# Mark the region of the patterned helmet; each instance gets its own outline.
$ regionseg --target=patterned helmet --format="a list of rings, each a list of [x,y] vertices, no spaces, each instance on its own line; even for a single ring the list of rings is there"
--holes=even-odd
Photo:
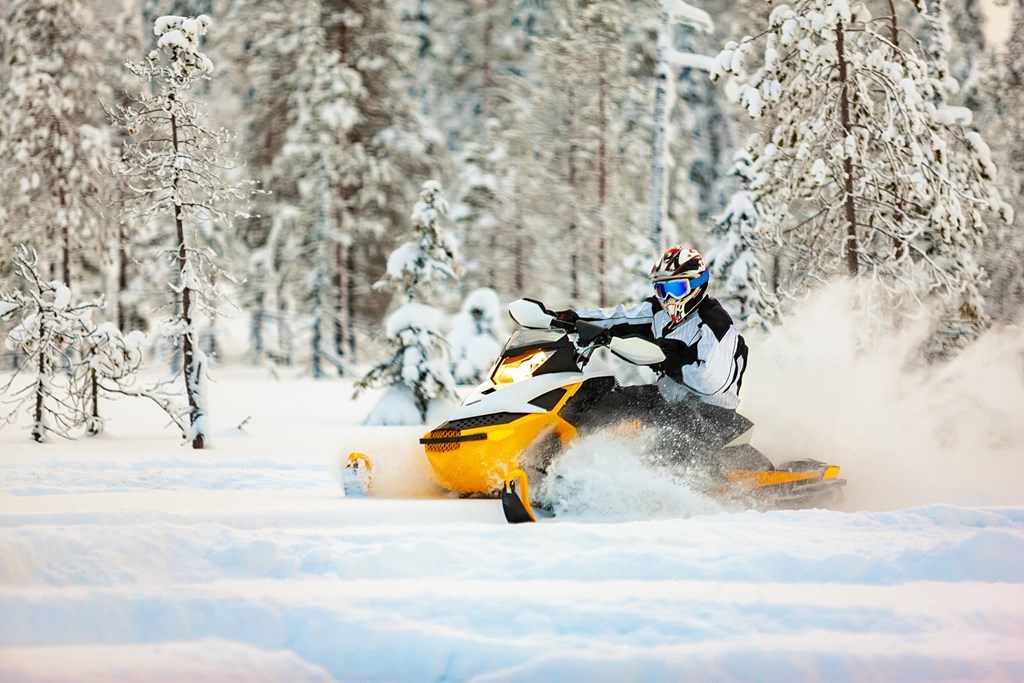
[[[677,324],[687,317],[700,303],[706,295],[710,273],[701,255],[692,248],[680,246],[672,246],[653,265],[650,276],[656,295],[673,322]]]

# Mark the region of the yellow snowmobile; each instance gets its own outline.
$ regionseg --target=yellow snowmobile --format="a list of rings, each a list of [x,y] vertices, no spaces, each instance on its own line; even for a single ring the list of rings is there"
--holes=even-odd
[[[613,399],[629,389],[650,390],[656,387],[619,387],[611,373],[592,370],[588,364],[593,353],[601,346],[630,363],[647,366],[661,363],[666,357],[657,345],[643,338],[610,336],[605,328],[583,321],[568,323],[551,317],[539,303],[523,299],[510,304],[509,312],[521,328],[508,339],[487,379],[470,394],[448,420],[419,439],[439,484],[463,495],[500,496],[509,523],[537,521],[529,496],[529,482],[537,483],[555,457],[581,434],[611,429],[621,435],[624,430],[643,429],[643,421],[610,407],[622,403]],[[740,416],[743,428],[713,453],[715,468],[711,493],[724,497],[748,496],[754,507],[809,507],[833,502],[846,480],[839,478],[839,467],[812,460],[793,461],[777,467],[748,443],[752,425]],[[686,454],[679,454],[679,461],[686,461]]]

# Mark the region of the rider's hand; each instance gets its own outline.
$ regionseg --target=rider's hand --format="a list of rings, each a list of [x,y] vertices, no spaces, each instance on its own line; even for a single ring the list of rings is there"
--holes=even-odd
[[[689,365],[697,363],[699,359],[697,345],[688,345],[681,341],[674,339],[660,338],[655,341],[665,354],[665,360],[656,371],[675,377],[680,375],[683,367]]]
[[[567,309],[565,310],[550,312],[551,315],[560,321],[572,324],[574,324],[579,320],[579,315],[571,309]]]

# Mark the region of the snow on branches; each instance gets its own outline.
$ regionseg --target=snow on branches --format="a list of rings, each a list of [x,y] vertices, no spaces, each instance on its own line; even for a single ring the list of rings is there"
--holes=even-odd
[[[107,172],[109,149],[100,111],[92,106],[105,90],[91,37],[97,25],[86,4],[78,0],[45,3],[38,0],[17,0],[4,6],[0,28],[0,155],[4,162],[0,167],[0,259],[7,264],[17,244],[31,244],[54,276],[67,283],[78,277],[76,262],[98,260],[97,244],[106,223],[101,216],[110,182]]]
[[[375,288],[392,288],[405,293],[409,302],[415,299],[427,299],[435,293],[440,283],[456,279],[458,274],[454,241],[450,234],[441,227],[441,220],[448,216],[449,204],[441,195],[441,185],[436,181],[431,180],[424,183],[411,217],[415,239],[399,246],[390,256],[387,262],[387,272]]]
[[[453,317],[449,338],[451,345],[454,379],[461,384],[476,384],[482,381],[501,349],[504,335],[503,322],[506,316],[506,310],[501,304],[496,292],[489,288],[480,288],[470,292],[466,297],[459,313]]]
[[[741,179],[742,188],[731,196],[725,210],[718,216],[710,233],[715,240],[715,246],[704,253],[715,276],[718,298],[725,303],[742,329],[760,328],[767,331],[779,318],[777,298],[765,284],[765,274],[757,253],[757,234],[760,220],[758,211],[748,187],[750,176],[749,158],[740,153],[732,171]]]
[[[993,214],[1005,218],[1007,208],[992,185],[994,169],[986,146],[978,133],[966,130],[944,105],[945,84],[925,57],[893,40],[899,30],[890,12],[875,19],[864,4],[837,0],[804,0],[773,8],[765,30],[756,37],[728,43],[716,59],[713,79],[732,78],[738,82],[737,98],[752,117],[767,121],[762,134],[751,139],[745,151],[751,158],[750,198],[757,204],[760,220],[756,229],[760,238],[782,248],[780,286],[797,291],[838,272],[879,280],[898,298],[938,296],[970,317],[983,317],[979,288],[985,279],[974,254]]]
[[[0,319],[21,313],[21,320],[9,333],[5,341],[6,347],[17,354],[20,362],[10,379],[0,387],[0,394],[11,392],[12,398],[4,402],[14,406],[4,417],[5,422],[13,422],[20,410],[27,407],[33,419],[32,438],[41,443],[51,434],[71,439],[73,430],[83,427],[92,435],[103,429],[98,407],[100,391],[124,393],[142,362],[142,333],[135,332],[125,335],[110,323],[95,325],[91,317],[92,310],[101,307],[99,300],[74,305],[70,289],[61,282],[43,280],[38,269],[38,257],[32,249],[20,246],[14,260],[15,269],[28,286],[23,290],[0,292]],[[14,388],[25,373],[34,377],[19,388]]]
[[[113,117],[133,139],[125,145],[119,172],[135,195],[136,218],[141,222],[173,226],[172,247],[164,252],[176,271],[176,279],[170,286],[177,310],[162,327],[181,349],[183,378],[189,406],[189,437],[194,448],[203,448],[208,437],[206,401],[206,358],[197,345],[196,315],[215,312],[215,304],[224,299],[214,284],[215,279],[227,277],[214,261],[215,251],[202,243],[204,238],[231,221],[227,207],[242,205],[249,192],[245,184],[229,184],[222,179],[223,171],[232,166],[222,147],[232,138],[225,130],[212,131],[203,125],[204,110],[200,102],[188,98],[188,92],[197,79],[208,79],[214,66],[199,49],[199,38],[206,34],[211,21],[204,14],[197,17],[164,16],[156,20],[153,31],[159,37],[158,46],[144,62],[128,63],[128,69],[146,85],[136,101],[116,108]],[[153,93],[148,84],[157,84]]]
[[[415,239],[398,247],[388,259],[387,272],[377,286],[394,288],[398,294],[406,294],[407,303],[391,314],[386,323],[386,338],[393,351],[391,358],[373,369],[356,384],[356,393],[371,387],[392,387],[367,418],[368,423],[389,424],[409,422],[408,412],[402,409],[402,403],[412,402],[419,420],[425,423],[431,401],[454,397],[454,382],[448,357],[448,346],[441,333],[440,311],[414,300],[435,293],[439,282],[457,277],[453,239],[440,227],[440,219],[447,215],[448,205],[441,195],[441,185],[433,180],[424,183],[411,217]]]

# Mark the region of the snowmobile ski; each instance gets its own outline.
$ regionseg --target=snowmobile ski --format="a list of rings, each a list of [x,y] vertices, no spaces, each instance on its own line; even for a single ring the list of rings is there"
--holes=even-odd
[[[359,452],[351,452],[348,457],[341,475],[343,488],[346,497],[364,497],[370,494],[372,489],[372,462],[367,455]]]
[[[516,469],[509,472],[505,477],[501,497],[504,514],[507,522],[513,524],[538,521],[531,505],[529,497],[528,478],[524,471],[520,469]]]

